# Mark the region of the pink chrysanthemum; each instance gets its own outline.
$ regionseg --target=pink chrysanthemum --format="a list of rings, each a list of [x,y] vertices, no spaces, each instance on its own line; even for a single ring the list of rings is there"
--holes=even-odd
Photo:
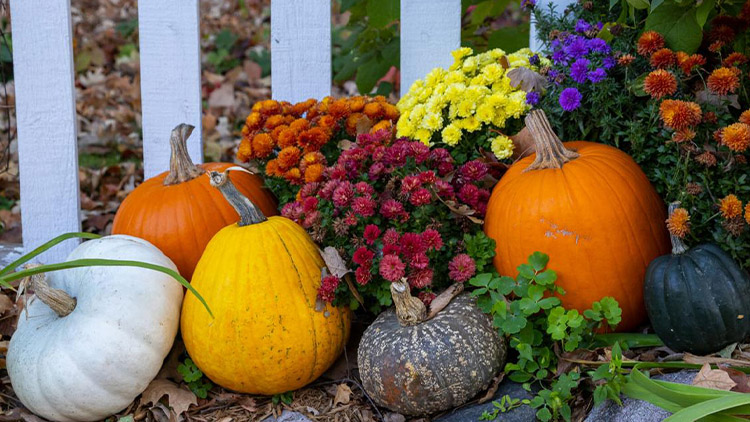
[[[400,239],[400,235],[395,229],[391,228],[390,228],[388,229],[387,229],[383,237],[383,243],[386,245],[395,245],[399,243]]]
[[[352,206],[352,210],[358,215],[366,218],[371,216],[375,214],[376,201],[369,197],[358,197],[353,199]]]
[[[433,229],[426,229],[422,234],[422,239],[427,248],[431,250],[438,250],[442,248],[443,244],[442,238],[440,234],[437,230]]]
[[[403,252],[407,258],[411,258],[419,254],[426,252],[427,248],[423,240],[421,235],[416,233],[405,233],[402,237],[400,243]]]
[[[462,166],[459,171],[461,175],[467,180],[472,182],[477,181],[481,179],[487,174],[488,170],[488,166],[485,164],[477,160],[473,160],[468,162]]]
[[[370,224],[365,227],[363,234],[364,239],[367,244],[372,245],[374,242],[380,235],[381,231],[379,227],[373,224]]]
[[[468,254],[459,254],[453,258],[449,264],[449,278],[457,282],[465,282],[473,276],[476,270],[476,265],[473,259]]]
[[[354,194],[353,187],[351,183],[347,181],[342,181],[336,188],[333,192],[332,200],[334,204],[338,207],[344,207],[348,205],[352,199]]]
[[[318,297],[322,300],[329,303],[333,301],[335,297],[335,291],[338,286],[340,279],[332,275],[328,275],[322,279],[320,288],[318,290]]]
[[[382,203],[380,209],[380,213],[385,217],[389,219],[393,219],[401,217],[404,213],[404,209],[403,204],[396,200],[392,199],[388,199]]]
[[[409,261],[409,266],[416,269],[426,269],[429,265],[430,261],[425,253],[420,253],[413,256]]]
[[[432,283],[434,273],[432,269],[424,269],[416,272],[412,274],[408,277],[408,281],[411,287],[420,289],[431,285]]]
[[[428,189],[422,188],[417,188],[410,196],[409,201],[412,205],[417,206],[421,206],[426,205],[432,202],[432,196]]]
[[[358,264],[367,266],[371,265],[371,262],[374,256],[374,252],[370,250],[366,247],[362,246],[356,250],[352,257],[352,261]]]
[[[462,201],[470,205],[476,204],[479,198],[479,188],[472,184],[467,184],[462,186],[459,191],[458,196]]]
[[[405,265],[398,256],[394,255],[386,255],[381,259],[379,267],[379,272],[382,277],[387,280],[393,282],[397,281],[404,277],[405,271]]]
[[[355,271],[355,276],[356,282],[360,285],[367,285],[372,278],[371,270],[371,266],[359,266]]]

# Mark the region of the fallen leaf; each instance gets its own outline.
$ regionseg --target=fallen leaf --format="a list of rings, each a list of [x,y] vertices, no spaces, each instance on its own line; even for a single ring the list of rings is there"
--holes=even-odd
[[[721,369],[711,369],[710,363],[705,363],[694,379],[692,385],[701,387],[727,391],[729,391],[737,385],[732,379],[727,372]]]
[[[520,89],[526,92],[536,91],[541,92],[546,89],[548,82],[546,78],[538,73],[526,67],[518,67],[507,72],[507,75],[510,80],[510,85],[514,88],[518,88],[520,85]]]
[[[384,415],[384,422],[405,422],[406,420],[405,416],[401,414],[397,413],[393,413],[389,412]]]
[[[327,246],[322,250],[320,250],[321,255],[327,267],[331,274],[339,278],[344,278],[342,277],[351,271],[347,267],[345,262],[338,252],[335,248],[331,246]]]
[[[155,405],[159,403],[160,399],[165,396],[168,396],[168,403],[176,415],[178,416],[187,411],[190,405],[197,405],[197,397],[193,392],[181,388],[174,383],[165,379],[154,379],[142,394],[142,403],[146,404],[151,403]]]
[[[744,373],[736,369],[734,369],[728,366],[719,365],[721,369],[725,371],[729,376],[737,385],[733,387],[731,391],[746,393],[750,393],[750,375]]]
[[[10,310],[13,309],[14,305],[13,301],[7,296],[5,295],[0,295],[0,315],[4,314]]]
[[[535,152],[535,141],[530,132],[525,126],[524,128],[515,135],[511,136],[510,137],[514,144],[513,155],[512,157],[515,159],[519,159],[528,156]]]
[[[493,379],[491,384],[487,391],[486,391],[485,395],[478,400],[478,404],[482,404],[487,402],[493,398],[500,384],[504,378],[505,373],[501,372]]]
[[[683,359],[686,363],[697,364],[728,364],[733,366],[737,366],[746,367],[750,366],[750,361],[746,361],[735,359],[728,359],[716,357],[706,356],[698,356],[688,353],[684,353]]]
[[[228,83],[224,83],[217,89],[211,92],[208,99],[208,104],[209,108],[230,107],[234,105],[235,101],[234,92],[234,88],[233,84]]]
[[[367,116],[363,114],[357,121],[355,126],[356,128],[356,134],[359,135],[364,134],[369,132],[373,125],[373,122]]]
[[[429,306],[429,311],[426,319],[428,320],[434,317],[442,310],[458,295],[464,290],[464,285],[461,283],[454,283],[434,298],[431,302]]]
[[[337,386],[336,392],[333,403],[334,407],[340,404],[348,404],[351,399],[352,391],[350,387],[346,383],[342,383]]]
[[[738,96],[737,94],[721,96],[712,92],[707,89],[703,89],[695,93],[696,98],[696,102],[700,104],[707,104],[722,108],[726,110],[727,108],[725,104],[737,109],[742,108],[738,102]]]

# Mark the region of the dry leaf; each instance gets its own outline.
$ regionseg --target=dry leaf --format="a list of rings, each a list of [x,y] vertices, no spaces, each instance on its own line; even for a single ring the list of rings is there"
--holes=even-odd
[[[519,159],[535,153],[535,141],[531,134],[525,126],[524,128],[515,135],[510,137],[514,145],[513,154],[512,159]]]
[[[356,122],[356,134],[359,135],[364,134],[369,132],[373,125],[373,122],[367,116],[363,114]]]
[[[520,89],[526,92],[536,91],[541,92],[545,90],[548,84],[548,82],[546,78],[538,73],[528,68],[523,67],[519,67],[506,72],[510,80],[510,85],[514,88],[518,88],[520,85]]]
[[[738,95],[736,94],[731,95],[721,96],[712,92],[707,89],[703,89],[695,93],[696,98],[696,102],[700,104],[708,104],[727,109],[726,108],[725,103],[729,102],[728,105],[736,109],[742,108],[738,102]]]
[[[476,224],[482,224],[485,222],[481,219],[472,216],[477,212],[467,205],[463,204],[460,205],[456,202],[452,200],[444,200],[438,196],[438,199],[442,202],[455,214],[463,216],[467,218],[471,221]]]
[[[342,258],[337,250],[334,247],[328,246],[321,250],[320,251],[321,255],[327,267],[331,274],[339,278],[344,278],[342,277],[351,271],[347,267],[345,262]]]
[[[746,361],[740,360],[706,356],[698,356],[688,353],[684,353],[683,359],[686,363],[697,364],[728,364],[733,366],[737,366],[746,367],[750,366],[750,361]]]
[[[429,311],[426,319],[428,320],[434,317],[442,310],[457,296],[464,290],[464,284],[460,283],[454,283],[434,298],[431,302],[429,306]]]
[[[340,404],[348,404],[351,399],[352,391],[350,387],[346,383],[342,383],[337,386],[336,392],[333,403],[334,407]]]
[[[10,310],[12,310],[14,306],[13,302],[8,296],[4,295],[0,295],[0,315],[4,314]]]
[[[726,372],[729,376],[737,385],[731,389],[733,391],[745,393],[750,393],[750,375],[744,373],[736,369],[731,368],[720,364],[720,368]]]
[[[405,422],[406,420],[405,416],[401,414],[397,413],[386,413],[384,416],[384,421],[387,422]]]
[[[187,411],[190,405],[197,405],[197,397],[193,392],[181,388],[174,383],[165,379],[157,379],[152,381],[142,394],[142,403],[147,404],[149,403],[158,404],[160,399],[166,395],[168,398],[168,403],[174,412],[178,416]]]
[[[508,61],[507,56],[502,55],[498,60],[499,64],[505,69],[508,69],[510,66],[509,59]]]
[[[711,369],[710,364],[705,363],[694,379],[692,384],[696,386],[726,391],[729,391],[737,385],[732,379],[727,372],[721,369]]]
[[[208,99],[208,104],[209,108],[228,107],[232,107],[235,101],[234,92],[234,88],[233,84],[229,83],[224,83],[217,89],[211,92]]]

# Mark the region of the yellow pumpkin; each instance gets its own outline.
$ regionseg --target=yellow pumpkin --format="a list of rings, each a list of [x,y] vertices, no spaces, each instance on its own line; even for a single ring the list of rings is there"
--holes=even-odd
[[[216,318],[211,317],[194,295],[188,295],[183,305],[181,320],[182,336],[188,352],[197,367],[215,383],[231,390],[246,393],[270,395],[298,389],[315,380],[333,363],[342,351],[348,338],[351,320],[349,309],[316,302],[324,262],[316,245],[299,225],[283,217],[274,216],[267,219],[251,201],[237,190],[225,173],[210,171],[211,184],[219,189],[240,215],[240,222],[223,228],[213,237],[197,265],[191,284],[205,298]]]

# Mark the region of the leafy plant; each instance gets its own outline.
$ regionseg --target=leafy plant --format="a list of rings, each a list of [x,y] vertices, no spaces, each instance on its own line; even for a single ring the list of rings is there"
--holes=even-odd
[[[291,405],[294,399],[294,391],[289,391],[291,392],[287,392],[273,395],[272,397],[272,401],[274,405],[277,405],[281,403],[288,405]]]
[[[240,64],[239,58],[233,56],[232,52],[238,40],[238,37],[228,29],[223,29],[215,35],[214,44],[215,49],[206,55],[206,60],[213,68],[216,73],[222,74]]]
[[[595,333],[602,329],[613,329],[620,321],[621,311],[615,299],[606,297],[594,304],[582,314],[575,310],[568,310],[562,307],[560,300],[555,294],[564,294],[564,290],[554,284],[558,276],[552,269],[545,269],[549,260],[546,254],[536,252],[529,257],[528,262],[518,266],[518,275],[515,279],[495,273],[481,273],[468,282],[477,288],[471,292],[476,297],[479,308],[492,316],[494,326],[504,335],[509,336],[511,348],[517,352],[516,360],[506,363],[505,370],[511,380],[522,383],[527,390],[534,383],[540,384],[542,388],[528,404],[537,410],[537,418],[543,421],[563,419],[569,422],[571,414],[570,402],[573,398],[573,390],[579,387],[582,375],[578,372],[563,373],[555,377],[558,360],[556,350],[572,352],[578,349],[592,347],[595,342]],[[599,396],[613,394],[619,390],[619,364],[621,353],[617,344],[613,348],[613,368],[611,373],[596,372],[594,381],[605,380],[614,382],[597,388]]]
[[[462,0],[462,7],[463,11],[462,20],[461,45],[472,48],[475,52],[481,52],[495,48],[499,48],[509,52],[518,50],[529,46],[529,36],[530,28],[528,14],[523,11],[520,6],[521,0]]]
[[[485,410],[478,420],[483,421],[491,421],[496,419],[499,413],[506,413],[516,408],[521,406],[523,404],[522,399],[512,398],[508,395],[503,395],[500,401],[493,401],[492,405],[496,408],[491,412]]]
[[[213,384],[206,378],[202,372],[194,363],[191,358],[186,358],[183,362],[178,365],[177,369],[190,389],[197,397],[206,399],[208,393],[213,386]]]

